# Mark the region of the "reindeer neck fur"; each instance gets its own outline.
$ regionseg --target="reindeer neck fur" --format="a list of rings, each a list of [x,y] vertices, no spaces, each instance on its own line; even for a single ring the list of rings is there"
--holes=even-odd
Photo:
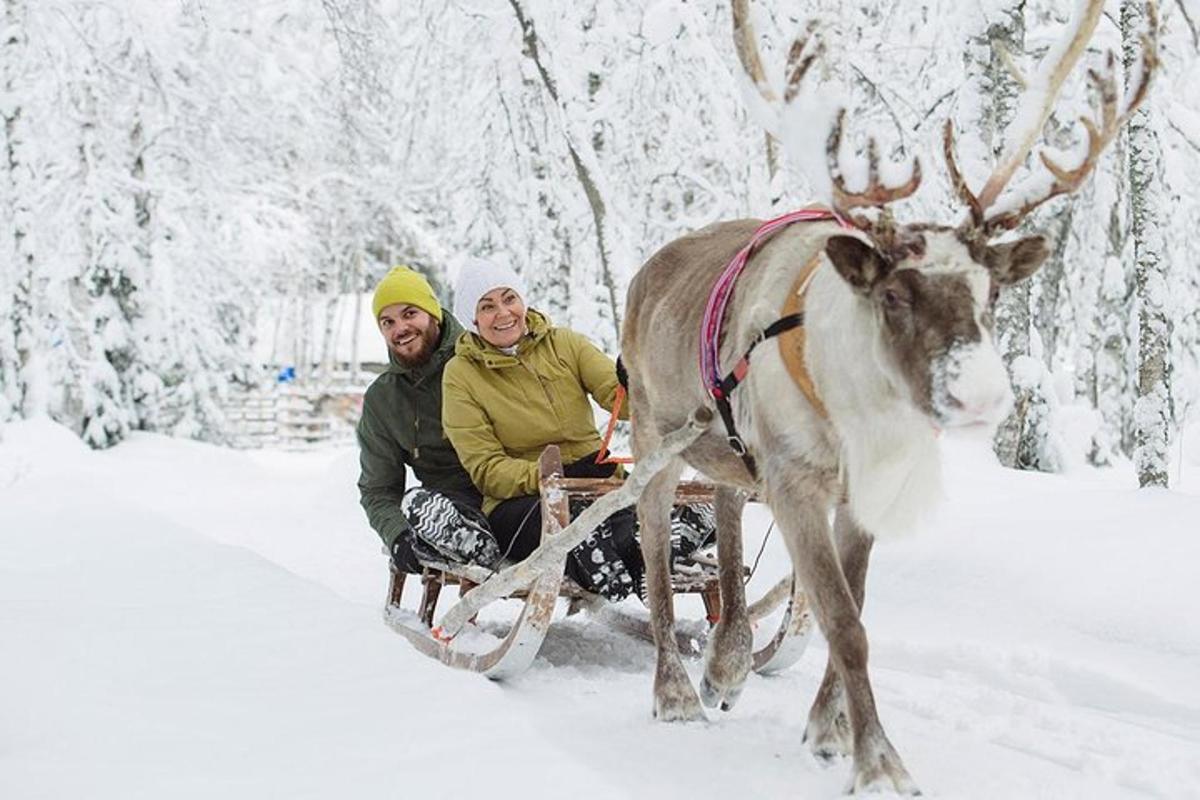
[[[778,345],[767,343],[755,350],[748,391],[761,396],[759,403],[738,403],[739,424],[755,438],[786,439],[789,451],[810,467],[835,467],[848,491],[851,511],[862,527],[877,537],[910,532],[941,494],[941,470],[935,430],[928,417],[911,403],[903,379],[885,351],[882,325],[872,304],[851,289],[824,255],[805,297],[806,359],[813,382],[830,415],[827,421],[818,416],[796,388],[779,355]],[[830,222],[788,230],[789,246],[763,250],[751,271],[755,278],[740,289],[738,340],[748,340],[776,319],[803,265],[822,248],[826,237],[840,230]],[[763,419],[747,419],[752,404]]]

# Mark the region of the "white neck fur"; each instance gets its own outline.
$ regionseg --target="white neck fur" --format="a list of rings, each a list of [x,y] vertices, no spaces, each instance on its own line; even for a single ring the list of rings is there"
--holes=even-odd
[[[841,441],[841,468],[848,490],[851,512],[862,527],[877,538],[911,533],[942,495],[941,465],[936,431],[927,416],[915,407],[907,393],[906,384],[884,349],[881,324],[873,307],[860,296],[827,263],[819,269],[806,300],[807,352],[809,369]]]

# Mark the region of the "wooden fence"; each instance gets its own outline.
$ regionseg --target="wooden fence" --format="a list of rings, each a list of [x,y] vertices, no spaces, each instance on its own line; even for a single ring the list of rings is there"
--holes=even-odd
[[[291,384],[276,385],[251,389],[232,396],[223,403],[228,426],[230,444],[236,448],[252,449],[268,447],[295,450],[354,443],[354,427],[361,413],[362,389],[357,387],[321,387]]]

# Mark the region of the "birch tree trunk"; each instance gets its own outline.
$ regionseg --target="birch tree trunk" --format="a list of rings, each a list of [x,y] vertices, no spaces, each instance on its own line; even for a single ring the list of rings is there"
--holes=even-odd
[[[1047,367],[1053,367],[1059,348],[1061,319],[1060,308],[1063,284],[1066,271],[1065,258],[1071,230],[1075,219],[1076,202],[1074,197],[1068,199],[1051,232],[1053,237],[1051,254],[1044,265],[1035,275],[1037,291],[1033,306],[1033,325],[1041,340],[1042,360]]]
[[[19,411],[23,394],[20,379],[21,359],[18,348],[18,280],[20,264],[16,217],[18,197],[15,172],[18,167],[18,141],[23,110],[15,90],[18,79],[18,65],[24,62],[25,40],[22,27],[23,10],[15,0],[5,0],[3,8],[3,39],[0,43],[0,92],[10,100],[0,111],[3,123],[3,152],[0,157],[0,234],[4,236],[0,243],[0,424]]]
[[[969,70],[981,74],[979,89],[983,104],[980,110],[980,130],[993,161],[1001,156],[1004,145],[1004,132],[1013,117],[1020,94],[1020,86],[1005,64],[1005,53],[1022,53],[1025,47],[1024,2],[1015,2],[1007,5],[975,43],[973,50],[986,52],[986,60],[982,58]],[[1024,281],[1003,289],[995,311],[996,342],[1006,366],[1012,375],[1019,358],[1027,356],[1031,348],[1031,281]],[[1013,387],[1015,399],[1014,410],[997,429],[993,445],[999,461],[1007,467],[1022,467],[1021,451],[1030,449],[1023,442],[1031,412],[1036,414],[1034,392],[1028,380],[1014,378]],[[1029,369],[1019,371],[1028,378]]]
[[[1097,306],[1089,349],[1091,353],[1091,366],[1087,394],[1101,416],[1101,425],[1087,458],[1094,466],[1108,466],[1119,452],[1129,452],[1126,433],[1128,429],[1129,391],[1128,355],[1130,346],[1127,321],[1132,293],[1124,255],[1128,241],[1127,198],[1124,175],[1115,181],[1116,195],[1109,211],[1107,251],[1101,265],[1101,273],[1096,300]],[[1127,149],[1128,131],[1121,134],[1114,149],[1119,163],[1125,164]]]
[[[1128,156],[1135,283],[1138,313],[1137,398],[1134,409],[1134,460],[1140,486],[1167,487],[1171,410],[1170,359],[1171,323],[1168,307],[1170,302],[1167,280],[1168,263],[1164,255],[1163,232],[1161,228],[1162,154],[1154,120],[1154,106],[1148,102],[1134,114],[1129,123],[1129,147]],[[1121,23],[1127,74],[1138,49],[1137,38],[1146,21],[1141,3],[1128,1],[1122,4]]]
[[[0,342],[0,371],[6,403],[26,417],[45,412],[47,399],[38,359],[38,335],[35,310],[36,262],[32,241],[34,218],[31,201],[34,194],[32,166],[29,162],[33,142],[29,109],[20,88],[28,84],[31,56],[26,28],[29,12],[26,0],[4,0],[3,75],[5,102],[2,110],[5,136],[3,157],[5,200],[4,256],[0,261],[9,277],[5,289],[11,327]]]

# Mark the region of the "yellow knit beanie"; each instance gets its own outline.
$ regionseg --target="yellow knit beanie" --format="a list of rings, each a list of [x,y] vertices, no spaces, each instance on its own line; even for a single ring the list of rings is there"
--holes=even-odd
[[[430,285],[422,275],[406,266],[397,266],[388,272],[376,287],[373,299],[373,313],[376,320],[383,309],[391,305],[401,303],[417,307],[427,312],[441,323],[443,314],[442,309]]]

